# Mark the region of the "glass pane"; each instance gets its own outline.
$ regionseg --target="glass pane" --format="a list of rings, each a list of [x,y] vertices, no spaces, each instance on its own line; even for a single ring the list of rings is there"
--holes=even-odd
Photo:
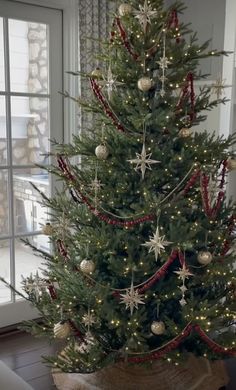
[[[6,129],[6,113],[5,98],[4,96],[0,96],[0,165],[6,165],[7,163],[7,148]]]
[[[39,276],[42,276],[42,272],[40,269],[44,261],[41,257],[37,256],[33,251],[30,246],[26,245],[23,241],[27,240],[35,247],[49,253],[49,246],[48,237],[41,235],[37,235],[35,236],[23,237],[23,240],[19,238],[15,240],[15,259],[16,281],[16,286],[19,291],[22,291],[22,277],[29,277],[31,273],[34,275],[38,272]],[[21,299],[21,297],[17,295],[16,299]]]
[[[5,90],[5,80],[4,63],[4,48],[3,31],[3,18],[0,18],[0,90],[3,91]]]
[[[39,163],[42,164],[48,164],[48,159],[43,155],[49,151],[49,104],[48,99],[44,98],[30,97],[13,97],[11,102],[12,110],[12,124],[13,164],[18,165],[23,165]]]
[[[1,263],[0,272],[0,276],[4,278],[9,284],[10,280],[10,241],[8,240],[0,240],[0,265]],[[4,283],[0,282],[0,304],[10,302],[11,300],[11,292],[10,290]]]
[[[48,219],[48,210],[39,203],[42,199],[41,195],[32,187],[31,182],[43,193],[48,196],[49,194],[49,178],[47,172],[37,169],[31,169],[22,169],[14,170],[13,176],[14,198],[14,223],[15,233],[18,234],[39,231]]]
[[[9,231],[9,215],[8,196],[8,174],[7,170],[1,170],[0,168],[0,237],[8,235]]]
[[[9,21],[9,38],[10,56],[11,78],[11,91],[17,92],[38,93],[47,93],[48,91],[48,29],[46,24],[33,23],[11,19]]]

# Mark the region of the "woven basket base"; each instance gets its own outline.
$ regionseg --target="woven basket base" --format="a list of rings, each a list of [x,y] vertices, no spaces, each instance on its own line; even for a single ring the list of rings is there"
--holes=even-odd
[[[139,365],[128,365],[124,363],[120,363],[91,374],[65,373],[54,370],[52,374],[56,386],[58,390],[218,390],[223,386],[227,385],[229,380],[223,361],[218,361],[210,362],[206,359],[200,358],[190,355],[188,360],[185,364],[177,366],[161,361],[154,362],[151,369],[145,368]]]

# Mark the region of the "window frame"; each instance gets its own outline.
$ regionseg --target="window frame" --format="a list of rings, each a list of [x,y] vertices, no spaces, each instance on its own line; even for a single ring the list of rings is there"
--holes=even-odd
[[[72,96],[78,96],[80,92],[80,86],[76,79],[65,73],[68,71],[79,71],[79,29],[78,0],[10,0],[11,2],[22,3],[32,5],[41,6],[45,8],[50,8],[57,9],[62,11],[63,23],[63,91],[69,91]],[[78,134],[78,111],[76,105],[71,103],[68,99],[64,99],[64,128],[63,141],[67,143],[72,141],[72,134]]]

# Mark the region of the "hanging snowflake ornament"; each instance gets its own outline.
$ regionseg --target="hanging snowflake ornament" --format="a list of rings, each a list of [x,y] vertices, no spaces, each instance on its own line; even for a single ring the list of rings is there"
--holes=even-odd
[[[162,74],[159,79],[161,80],[162,84],[161,90],[160,91],[160,95],[163,99],[166,94],[165,85],[166,79],[167,81],[166,74],[166,69],[167,69],[169,64],[171,63],[166,56],[166,35],[164,30],[163,39],[163,54],[159,61],[157,61],[157,63],[160,67],[162,71]]]
[[[232,87],[232,85],[226,85],[226,79],[223,79],[220,77],[216,79],[215,83],[211,85],[212,91],[217,97],[217,99],[221,99],[220,98],[224,93],[224,89],[227,88]]]
[[[154,252],[155,254],[155,259],[157,262],[158,257],[161,253],[161,251],[165,251],[165,247],[173,243],[165,240],[165,236],[160,236],[159,229],[159,227],[157,227],[156,231],[153,236],[154,237],[150,237],[149,236],[150,240],[141,245],[149,248],[149,253]]]
[[[124,294],[120,294],[121,300],[120,299],[120,304],[124,304],[126,305],[126,309],[130,309],[131,316],[133,313],[134,309],[138,309],[138,305],[140,304],[144,305],[145,303],[143,300],[143,295],[139,293],[137,289],[135,290],[133,285],[133,281],[132,281],[130,289],[126,289],[126,293]]]
[[[174,271],[178,276],[179,279],[182,280],[182,285],[178,288],[181,290],[182,294],[182,296],[179,302],[181,306],[185,306],[187,303],[186,299],[185,298],[185,294],[187,290],[187,288],[185,284],[186,278],[187,280],[190,276],[194,276],[193,275],[186,266],[185,261],[181,269],[180,267],[178,271]]]
[[[132,164],[136,164],[135,171],[141,170],[142,176],[142,180],[144,180],[145,174],[147,169],[151,170],[152,169],[151,166],[153,164],[160,163],[160,161],[154,160],[151,159],[151,157],[152,153],[147,153],[146,150],[145,143],[143,143],[141,154],[137,153],[136,154],[136,159],[127,160]]]
[[[169,64],[171,63],[165,55],[165,53],[163,53],[163,58],[162,56],[158,62],[157,60],[157,64],[159,64],[160,68],[163,69],[167,69]]]
[[[133,13],[138,20],[143,29],[144,33],[146,33],[148,24],[151,24],[151,19],[157,16],[157,11],[152,9],[152,6],[148,4],[148,0],[145,0],[144,5],[139,5],[139,10],[134,10]]]
[[[47,283],[44,279],[40,278],[38,273],[37,271],[35,277],[31,274],[30,278],[24,279],[23,275],[22,278],[22,283],[24,284],[24,288],[27,293],[30,294],[34,294],[35,296],[36,301],[38,302],[40,297],[41,297],[44,290],[45,292],[48,287],[48,281]]]
[[[91,326],[97,322],[96,318],[93,313],[92,314],[90,310],[88,310],[88,313],[83,315],[82,319],[82,323],[87,327],[90,328],[90,326]]]
[[[112,95],[113,91],[115,91],[117,90],[117,86],[120,86],[124,84],[125,83],[117,81],[117,76],[114,76],[112,73],[111,66],[109,66],[107,76],[107,78],[106,79],[103,75],[103,80],[98,82],[100,85],[107,89],[108,97],[109,100],[111,100]]]

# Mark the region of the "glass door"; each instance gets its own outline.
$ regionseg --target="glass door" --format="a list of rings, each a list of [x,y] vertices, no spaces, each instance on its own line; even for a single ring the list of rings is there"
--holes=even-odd
[[[27,239],[36,247],[45,251],[49,251],[49,245],[47,237],[40,234],[41,227],[47,219],[47,211],[39,204],[40,198],[36,190],[32,187],[31,183],[35,184],[40,190],[49,195],[52,189],[51,180],[45,171],[38,168],[34,164],[47,165],[49,161],[46,155],[50,148],[49,138],[62,139],[63,110],[61,97],[57,92],[63,89],[62,80],[62,16],[61,11],[47,8],[0,0],[0,276],[20,290],[22,277],[38,271],[43,259],[33,254],[32,250],[23,244],[22,239]],[[38,314],[30,308],[27,302],[20,299],[2,283],[0,283],[0,328],[18,322],[24,319],[32,318]]]

